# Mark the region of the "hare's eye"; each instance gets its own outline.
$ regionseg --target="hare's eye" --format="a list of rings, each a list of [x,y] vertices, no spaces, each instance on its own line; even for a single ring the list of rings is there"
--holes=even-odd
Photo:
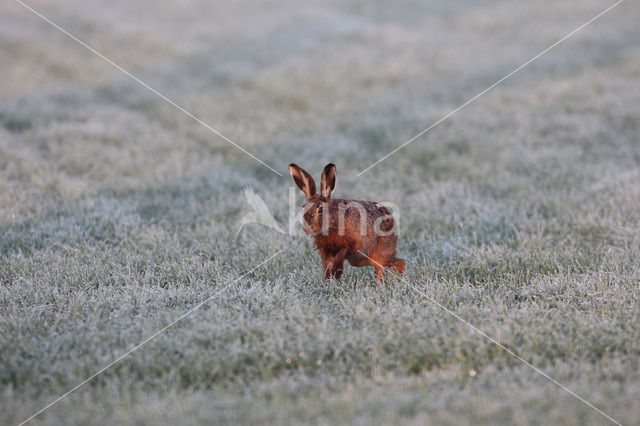
[[[318,213],[322,213],[323,209],[322,206],[318,206],[317,211]]]

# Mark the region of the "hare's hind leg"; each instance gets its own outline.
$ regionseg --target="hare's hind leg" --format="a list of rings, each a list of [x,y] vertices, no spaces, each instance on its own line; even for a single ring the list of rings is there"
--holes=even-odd
[[[393,257],[387,259],[383,264],[385,268],[376,268],[376,276],[379,280],[384,277],[384,273],[386,269],[391,269],[392,276],[400,276],[404,274],[406,267],[406,263],[404,260],[397,258]]]
[[[403,260],[396,257],[396,253],[397,235],[394,234],[390,235],[379,237],[373,258],[381,259],[377,265],[386,269],[393,269],[394,275],[401,275],[405,272],[406,266],[406,262]],[[376,268],[376,277],[384,277],[384,271],[379,273]]]
[[[404,259],[394,258],[388,266],[394,269],[395,273],[400,274],[398,275],[403,275],[406,269],[406,261],[402,260]]]
[[[376,280],[380,282],[384,281],[385,273],[385,269],[377,265],[374,265]]]

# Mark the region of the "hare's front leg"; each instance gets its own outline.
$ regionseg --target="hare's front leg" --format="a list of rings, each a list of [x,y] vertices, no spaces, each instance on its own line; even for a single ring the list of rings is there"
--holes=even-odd
[[[325,279],[329,279],[333,276],[336,280],[340,278],[343,272],[343,266],[346,255],[349,249],[345,248],[342,248],[336,255],[332,256],[327,255],[323,257],[324,273]]]
[[[348,248],[343,248],[336,255],[331,263],[332,275],[334,275],[336,279],[340,278],[343,272],[343,267],[346,255],[348,251]]]

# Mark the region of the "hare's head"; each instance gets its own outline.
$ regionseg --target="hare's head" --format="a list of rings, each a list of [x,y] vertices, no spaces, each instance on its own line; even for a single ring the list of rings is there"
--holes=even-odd
[[[306,201],[303,206],[303,229],[308,235],[315,236],[322,234],[326,235],[328,231],[331,196],[335,187],[336,179],[336,169],[335,165],[330,163],[324,168],[321,178],[321,192],[317,194],[315,183],[310,174],[300,167],[293,163],[290,163],[289,168],[292,178],[305,197]]]

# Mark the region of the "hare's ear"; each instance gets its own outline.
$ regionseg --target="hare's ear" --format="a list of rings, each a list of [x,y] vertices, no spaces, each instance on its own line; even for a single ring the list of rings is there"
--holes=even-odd
[[[294,181],[305,197],[309,199],[316,194],[316,188],[315,183],[313,179],[310,174],[296,164],[292,163],[289,166],[290,173]]]
[[[322,173],[321,180],[321,195],[325,198],[330,199],[336,184],[336,168],[334,164],[330,163],[324,169]]]

